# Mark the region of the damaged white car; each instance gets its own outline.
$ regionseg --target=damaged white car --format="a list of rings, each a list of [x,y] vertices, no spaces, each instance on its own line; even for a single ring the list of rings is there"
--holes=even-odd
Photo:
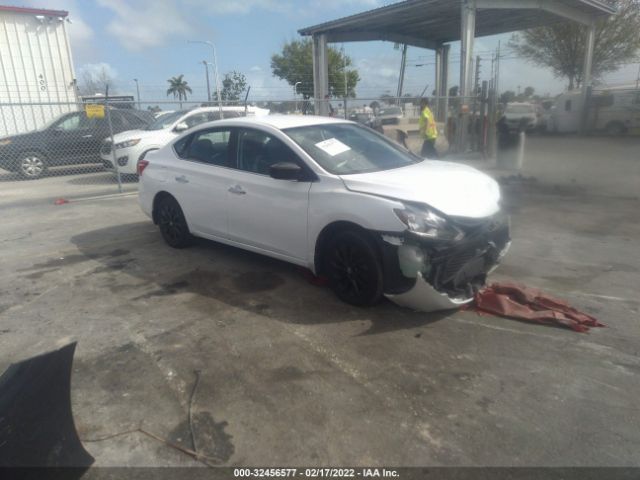
[[[269,116],[223,120],[201,125],[147,156],[137,167],[141,180],[139,197],[142,210],[153,219],[169,246],[183,248],[196,236],[236,246],[309,268],[317,275],[326,276],[339,299],[357,306],[373,305],[384,296],[397,303],[423,312],[454,308],[472,300],[474,291],[483,285],[489,272],[496,267],[510,245],[509,220],[500,210],[500,188],[494,180],[475,169],[455,163],[423,160],[376,132],[352,122],[321,117],[301,116]]]

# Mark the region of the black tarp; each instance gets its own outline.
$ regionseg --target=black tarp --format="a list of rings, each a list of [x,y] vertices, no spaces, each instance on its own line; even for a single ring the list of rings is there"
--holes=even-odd
[[[95,459],[83,448],[76,431],[71,410],[70,385],[73,356],[77,344],[73,343],[58,350],[28,359],[11,365],[0,378],[0,467],[80,467],[77,472],[81,475],[85,468],[91,465]]]

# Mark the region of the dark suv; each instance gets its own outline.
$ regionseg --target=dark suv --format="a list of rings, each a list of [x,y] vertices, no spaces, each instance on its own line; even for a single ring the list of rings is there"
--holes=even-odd
[[[51,121],[39,130],[21,134],[0,138],[0,168],[19,173],[25,179],[36,179],[46,174],[48,167],[78,164],[101,163],[99,152],[102,141],[111,134],[106,118],[89,118],[83,110],[65,114]],[[154,120],[151,113],[129,109],[111,109],[110,113],[114,134],[123,131],[144,128]]]

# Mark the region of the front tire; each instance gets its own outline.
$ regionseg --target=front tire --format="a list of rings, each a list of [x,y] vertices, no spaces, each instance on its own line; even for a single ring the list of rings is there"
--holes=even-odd
[[[383,291],[383,273],[380,258],[374,243],[366,234],[353,230],[348,230],[339,233],[330,240],[324,258],[324,270],[329,280],[329,284],[337,296],[346,303],[360,307],[372,306],[380,301]]]
[[[190,233],[187,223],[181,208],[175,198],[169,196],[160,200],[157,209],[157,215],[158,225],[162,236],[165,241],[170,247],[179,249],[187,247],[192,243],[193,238]]]
[[[47,164],[45,156],[38,152],[25,152],[19,156],[17,164],[17,171],[21,177],[28,180],[32,180],[40,178],[46,174],[47,170]]]

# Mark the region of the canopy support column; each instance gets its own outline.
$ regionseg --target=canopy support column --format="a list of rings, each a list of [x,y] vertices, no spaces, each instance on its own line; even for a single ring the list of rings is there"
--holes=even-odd
[[[313,65],[314,87],[315,111],[315,115],[329,115],[328,97],[329,93],[328,66],[327,43],[327,36],[324,34],[317,34],[313,36]]]
[[[445,121],[447,112],[446,97],[448,93],[448,73],[449,55],[450,45],[440,45],[436,48],[435,85],[435,95],[437,98],[437,120],[441,122]]]
[[[472,87],[472,66],[475,35],[476,13],[477,7],[476,0],[462,0],[461,5],[461,57],[460,80],[459,94],[460,98],[460,121],[458,125],[458,150],[465,151],[467,146],[469,105]]]

